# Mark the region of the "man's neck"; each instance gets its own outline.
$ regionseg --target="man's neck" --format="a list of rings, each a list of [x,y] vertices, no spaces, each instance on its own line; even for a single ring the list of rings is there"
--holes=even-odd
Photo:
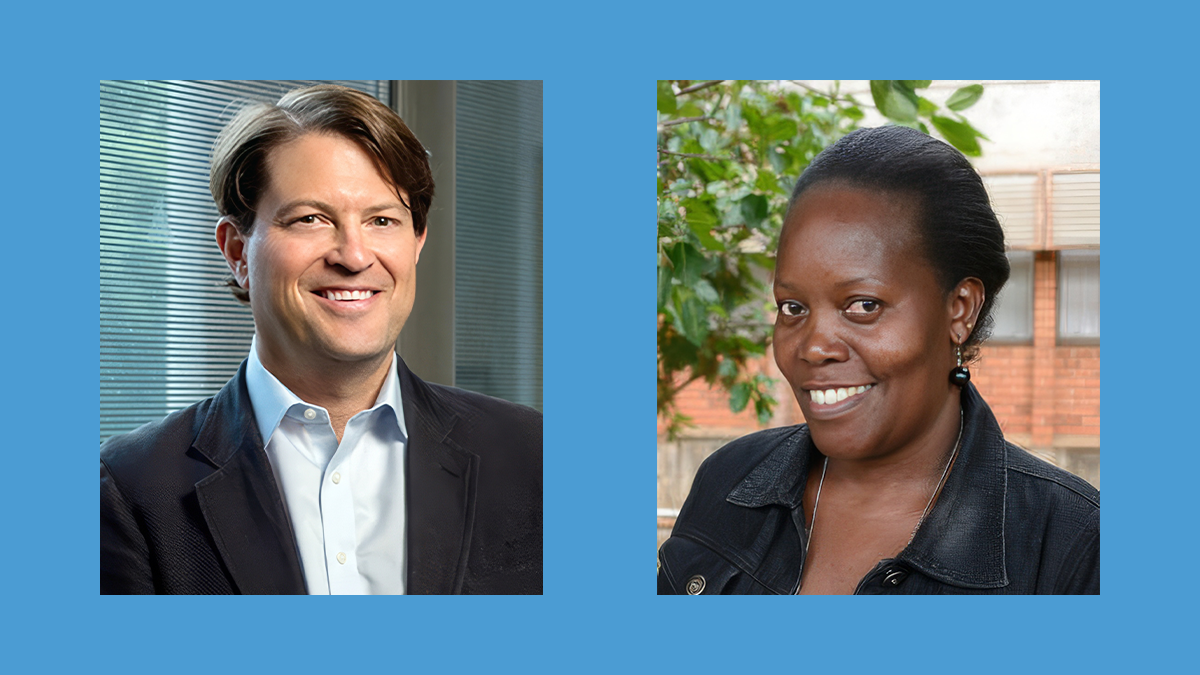
[[[263,367],[301,400],[321,407],[328,411],[335,435],[340,443],[347,423],[357,413],[372,407],[377,399],[391,366],[394,354],[389,352],[372,359],[352,362],[333,362],[325,364],[281,362],[259,344],[256,352]]]

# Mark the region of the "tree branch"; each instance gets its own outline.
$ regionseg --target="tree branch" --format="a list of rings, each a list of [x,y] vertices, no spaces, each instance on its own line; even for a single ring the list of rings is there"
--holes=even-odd
[[[865,107],[874,108],[874,105],[860,103],[846,96],[836,95],[830,92],[826,92],[796,80],[790,80],[788,81],[807,90],[812,93],[828,98],[832,101],[841,101],[854,104],[860,107]]]
[[[725,81],[723,80],[717,80],[713,81],[709,81],[696,85],[681,89],[677,95],[680,95],[690,93],[714,86]]]
[[[708,155],[691,153],[681,153],[663,150],[664,149],[658,148],[658,153],[663,154],[688,158],[695,158],[713,161],[737,161],[730,158],[725,158]]]
[[[661,126],[665,127],[678,125],[690,122],[710,120],[716,118],[704,116],[700,116],[698,117],[692,117],[669,120],[662,122]]]

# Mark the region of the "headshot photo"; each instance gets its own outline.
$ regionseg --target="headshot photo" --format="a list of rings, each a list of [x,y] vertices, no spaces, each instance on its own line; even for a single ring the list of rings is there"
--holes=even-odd
[[[657,93],[658,259],[657,314],[658,594],[921,595],[960,594],[1100,594],[1100,190],[1099,81],[696,81],[660,80]]]
[[[543,561],[542,492],[542,85],[540,81],[101,81],[100,86],[100,594],[542,594]]]

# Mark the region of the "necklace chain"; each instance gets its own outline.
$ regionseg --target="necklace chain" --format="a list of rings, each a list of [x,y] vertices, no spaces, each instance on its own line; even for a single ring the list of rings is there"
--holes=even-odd
[[[921,516],[910,535],[908,542],[910,545],[916,533],[926,518],[937,495],[942,487],[951,466],[956,458],[960,448],[963,430],[963,414],[960,408],[960,427],[955,445],[951,455],[941,475],[930,496]],[[807,531],[807,538],[805,542],[805,555],[807,559],[807,553],[815,526],[820,498],[828,466],[828,456],[826,456],[823,463],[822,473],[818,486],[818,490],[814,502],[812,518]]]

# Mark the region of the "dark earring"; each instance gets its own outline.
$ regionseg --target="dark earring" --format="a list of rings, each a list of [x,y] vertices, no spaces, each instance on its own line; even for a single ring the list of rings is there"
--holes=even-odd
[[[958,365],[950,371],[950,382],[955,385],[962,387],[966,385],[970,380],[970,373],[967,367],[963,366],[961,350],[961,346],[956,346],[957,360]]]

